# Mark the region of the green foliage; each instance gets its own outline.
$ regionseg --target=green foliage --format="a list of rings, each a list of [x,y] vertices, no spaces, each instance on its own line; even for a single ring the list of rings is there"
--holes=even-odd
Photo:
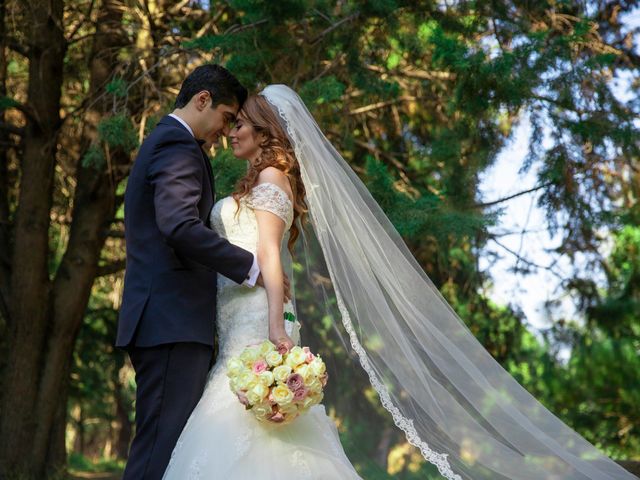
[[[82,455],[75,452],[72,452],[69,456],[68,465],[71,472],[77,472],[106,473],[104,472],[121,473],[124,469],[125,462],[121,460],[116,460],[104,458],[97,461],[93,461]]]
[[[335,76],[330,75],[316,80],[312,80],[305,83],[302,89],[298,92],[300,96],[307,105],[318,105],[331,103],[335,107],[340,98],[343,94],[345,90],[345,85],[338,80]]]
[[[122,97],[126,96],[127,92],[127,85],[126,81],[122,78],[115,78],[105,86],[105,91],[117,97]]]
[[[0,96],[0,111],[2,111],[15,107],[19,105],[19,102],[18,102],[12,98],[5,96]]]
[[[92,168],[98,170],[103,169],[106,164],[106,160],[103,149],[101,146],[94,144],[89,147],[82,160],[83,167],[88,168]]]
[[[120,148],[125,151],[134,151],[138,146],[138,140],[136,132],[131,121],[130,117],[123,114],[117,114],[103,119],[98,126],[98,132],[100,140],[106,144],[111,148]]]
[[[235,188],[236,183],[246,171],[247,167],[246,161],[235,157],[230,149],[219,149],[216,153],[212,160],[212,167],[214,175],[216,191],[216,198],[220,199],[231,194]]]

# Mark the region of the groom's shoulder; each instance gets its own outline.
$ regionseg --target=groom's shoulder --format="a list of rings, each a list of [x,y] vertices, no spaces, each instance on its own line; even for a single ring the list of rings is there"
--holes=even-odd
[[[182,143],[193,144],[193,135],[180,125],[169,116],[165,116],[158,122],[145,141],[148,141],[152,143]]]

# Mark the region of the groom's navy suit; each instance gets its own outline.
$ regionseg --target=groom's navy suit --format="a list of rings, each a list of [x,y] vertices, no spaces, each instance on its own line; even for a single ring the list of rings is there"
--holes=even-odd
[[[124,480],[161,479],[178,436],[201,395],[212,359],[215,328],[216,276],[218,272],[240,284],[245,280],[254,260],[251,253],[233,245],[210,229],[208,218],[214,202],[214,188],[211,166],[198,141],[178,120],[166,115],[142,144],[128,180],[125,198],[125,229],[127,260],[123,297],[119,321],[116,345],[128,351],[136,372],[137,391],[136,402],[136,436],[132,444]]]

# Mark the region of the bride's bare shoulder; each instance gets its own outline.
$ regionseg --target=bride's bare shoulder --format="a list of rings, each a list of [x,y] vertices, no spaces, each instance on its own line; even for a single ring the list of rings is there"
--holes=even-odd
[[[291,186],[287,177],[285,173],[275,167],[267,167],[260,172],[258,177],[257,184],[270,183],[274,184],[281,188],[292,199],[292,191]]]

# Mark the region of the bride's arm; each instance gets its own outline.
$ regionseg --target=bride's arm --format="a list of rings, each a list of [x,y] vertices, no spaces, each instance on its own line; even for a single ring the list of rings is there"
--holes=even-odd
[[[284,294],[284,274],[280,256],[281,244],[285,229],[285,223],[280,217],[271,212],[255,209],[258,228],[257,260],[261,272],[268,299],[269,335],[270,340],[276,344],[282,341],[286,342],[290,349],[294,344],[285,331],[283,314],[284,306],[283,302]],[[262,171],[259,177],[259,183],[266,181],[279,185],[287,181],[282,172],[268,172]]]

